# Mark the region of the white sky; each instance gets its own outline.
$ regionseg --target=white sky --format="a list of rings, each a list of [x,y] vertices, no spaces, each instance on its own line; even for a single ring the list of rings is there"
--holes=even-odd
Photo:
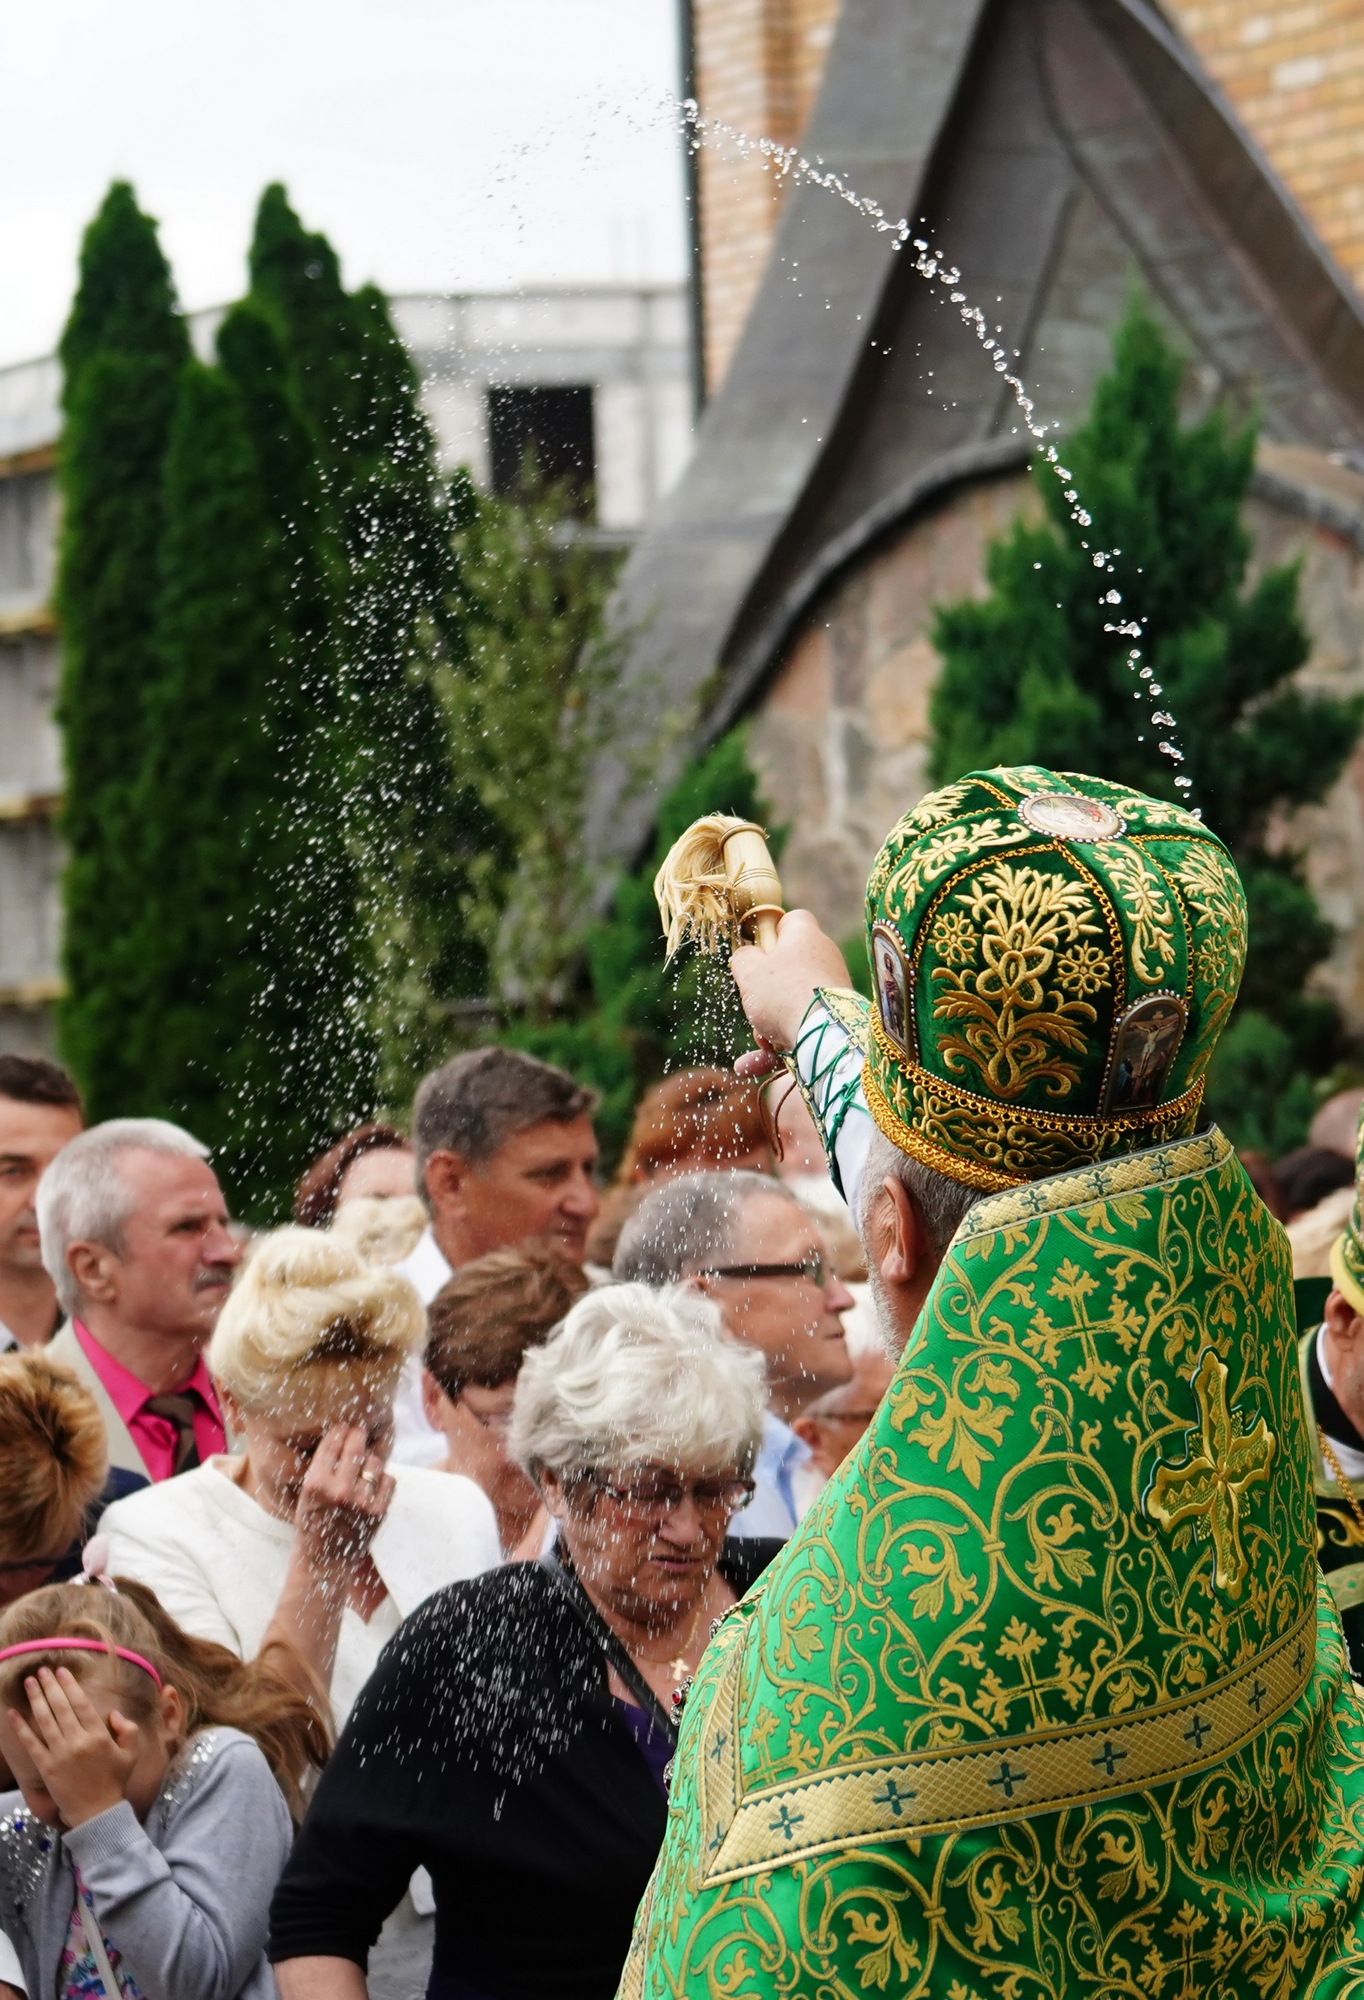
[[[114,176],[132,180],[143,207],[157,217],[184,304],[192,309],[239,295],[255,200],[268,180],[282,179],[307,226],[325,230],[341,254],[348,284],[374,279],[391,292],[513,287],[543,282],[680,277],[685,266],[681,144],[663,108],[678,79],[675,0],[233,0],[210,7],[200,0],[0,0],[6,72],[5,115],[0,124],[0,365],[51,351],[68,308],[81,232]]]

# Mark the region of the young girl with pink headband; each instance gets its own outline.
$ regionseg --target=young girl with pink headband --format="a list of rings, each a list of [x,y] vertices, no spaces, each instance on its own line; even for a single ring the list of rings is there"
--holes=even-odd
[[[271,1894],[292,1840],[289,1797],[297,1804],[299,1780],[326,1755],[326,1735],[293,1672],[266,1660],[244,1664],[225,1649],[184,1635],[143,1585],[104,1578],[101,1538],[88,1546],[86,1583],[50,1586],[16,1601],[0,1619],[0,1756],[19,1789],[0,1795],[0,1910],[31,2000],[275,2000],[275,1984],[264,1956]]]

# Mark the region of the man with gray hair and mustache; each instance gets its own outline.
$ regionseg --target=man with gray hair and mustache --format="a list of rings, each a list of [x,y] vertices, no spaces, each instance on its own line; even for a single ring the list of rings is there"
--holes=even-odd
[[[176,1125],[157,1119],[117,1119],[95,1126],[66,1145],[43,1174],[35,1194],[42,1258],[70,1321],[45,1352],[70,1368],[94,1397],[104,1419],[111,1471],[106,1500],[200,1464],[225,1448],[225,1426],[203,1356],[241,1255],[206,1147]]]

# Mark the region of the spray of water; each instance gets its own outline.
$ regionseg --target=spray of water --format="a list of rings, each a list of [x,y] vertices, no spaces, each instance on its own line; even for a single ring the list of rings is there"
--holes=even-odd
[[[1093,525],[1071,473],[1048,434],[1057,427],[1038,420],[1035,403],[1017,369],[1019,350],[1005,347],[1000,325],[992,325],[962,287],[962,274],[925,235],[916,235],[908,218],[890,219],[878,202],[861,194],[818,156],[813,159],[769,139],[755,138],[717,119],[703,117],[694,98],[677,106],[682,129],[693,153],[706,146],[727,148],[793,184],[808,183],[845,202],[879,233],[891,236],[893,250],[911,249],[914,269],[925,281],[943,286],[967,330],[976,340],[1009,390],[1028,433],[1038,442],[1044,462],[1062,484],[1072,523],[1084,533]],[[1146,617],[1124,610],[1122,592],[1111,582],[1096,599],[1107,615],[1103,631],[1134,641],[1125,658],[1134,682],[1134,698],[1140,703],[1158,703],[1164,693],[1142,651]],[[1167,710],[1153,705],[1148,720],[1158,737],[1158,752],[1177,767],[1185,762],[1175,717]],[[1120,549],[1093,549],[1081,539],[1099,579],[1115,577]],[[1193,780],[1179,771],[1173,782],[1187,804]]]

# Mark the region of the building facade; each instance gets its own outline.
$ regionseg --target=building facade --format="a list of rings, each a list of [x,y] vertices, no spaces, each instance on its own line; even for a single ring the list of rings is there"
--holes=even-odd
[[[529,447],[544,471],[578,480],[592,519],[586,529],[608,543],[629,544],[685,466],[691,443],[692,396],[686,299],[678,286],[607,286],[498,295],[408,296],[393,300],[394,319],[416,362],[443,472],[467,465],[480,488],[503,491],[514,482]],[[51,606],[59,525],[55,470],[60,424],[60,370],[53,358],[0,369],[0,1049],[37,1054],[51,1046],[51,1004],[60,989],[60,845],[55,827],[62,782],[60,741],[54,718],[60,645]],[[208,358],[220,314],[210,310],[190,321],[195,347]]]

